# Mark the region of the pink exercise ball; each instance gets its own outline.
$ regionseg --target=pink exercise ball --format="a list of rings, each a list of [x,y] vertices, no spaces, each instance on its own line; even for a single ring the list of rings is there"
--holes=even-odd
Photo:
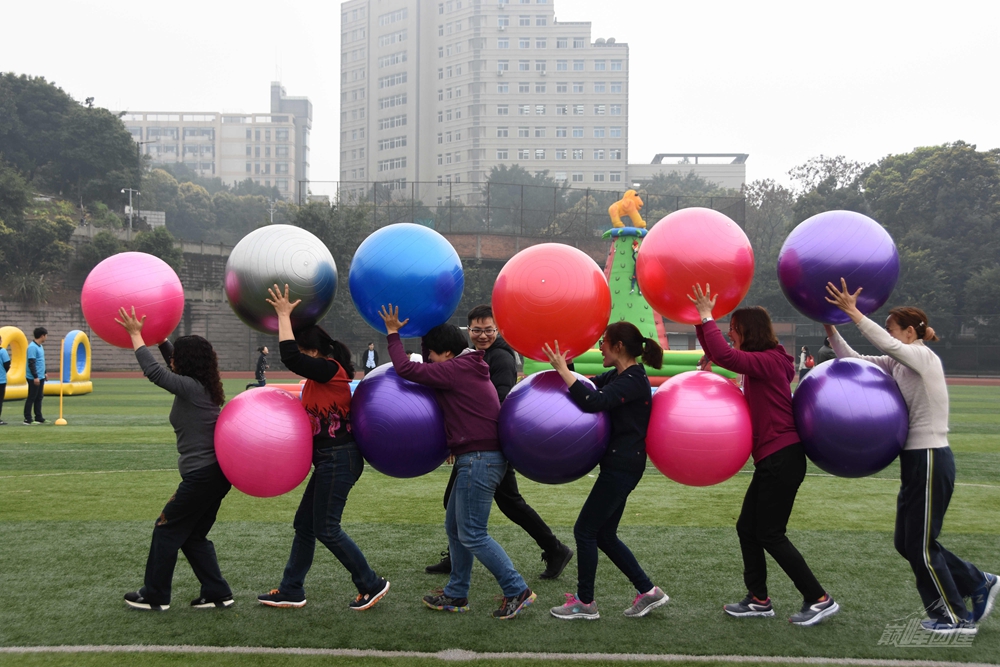
[[[185,299],[180,279],[171,267],[157,256],[139,252],[125,252],[108,257],[92,269],[83,285],[81,303],[83,314],[92,331],[104,341],[116,347],[132,349],[131,338],[124,328],[114,320],[119,317],[119,307],[134,308],[138,318],[146,317],[142,332],[143,339],[147,345],[155,345],[166,339],[179,323],[183,314]]]
[[[748,238],[741,228],[723,213],[710,209],[696,207],[677,210],[653,225],[639,248],[636,261],[636,276],[642,294],[655,311],[676,322],[696,325],[701,321],[695,306],[688,298],[694,284],[710,284],[712,294],[718,297],[713,316],[720,317],[736,309],[750,288],[754,272],[754,253]]]
[[[652,398],[652,412],[646,439],[648,456],[660,472],[676,482],[691,486],[707,486],[720,483],[734,476],[747,462],[752,450],[752,430],[748,408],[742,392],[729,380],[713,373],[702,371],[689,371],[675,376],[659,387]]]
[[[264,387],[243,392],[228,402],[222,410],[215,427],[215,452],[222,470],[233,486],[248,495],[259,497],[273,497],[289,492],[298,486],[308,475],[312,461],[313,430],[309,416],[296,397],[282,389]]]

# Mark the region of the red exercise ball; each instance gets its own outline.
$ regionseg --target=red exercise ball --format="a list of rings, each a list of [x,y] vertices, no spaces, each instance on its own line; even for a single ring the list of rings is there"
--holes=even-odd
[[[139,252],[125,252],[108,257],[92,269],[82,288],[81,305],[84,317],[94,333],[106,342],[117,347],[131,349],[132,345],[128,332],[114,320],[119,317],[119,308],[134,308],[138,318],[147,317],[141,333],[146,345],[155,345],[166,339],[179,323],[183,314],[185,300],[183,288],[177,275],[167,263],[155,256]]]
[[[697,311],[687,297],[695,283],[710,284],[712,294],[719,296],[712,315],[720,317],[734,310],[749,290],[754,275],[754,253],[746,234],[732,219],[717,211],[704,208],[687,208],[672,213],[653,225],[639,249],[636,262],[636,276],[643,295],[655,311],[676,322],[688,324],[701,323]]]
[[[528,358],[538,361],[548,361],[542,349],[543,344],[558,341],[560,349],[573,358],[593,347],[608,325],[611,309],[611,295],[605,276],[593,259],[580,250],[564,244],[544,243],[523,250],[510,259],[498,275],[492,293],[492,306],[496,323],[504,339],[516,350]]]
[[[647,455],[660,472],[676,482],[691,486],[707,486],[723,482],[737,473],[746,463],[752,451],[752,429],[748,407],[741,391],[729,380],[713,373],[702,371],[689,371],[675,376],[659,387],[652,397],[652,412],[646,437]]]

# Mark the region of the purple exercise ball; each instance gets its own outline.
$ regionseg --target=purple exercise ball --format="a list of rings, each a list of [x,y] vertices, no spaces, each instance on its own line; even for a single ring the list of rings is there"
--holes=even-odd
[[[785,297],[797,311],[813,320],[829,324],[843,324],[851,321],[845,313],[825,300],[827,283],[831,282],[839,287],[841,278],[846,279],[849,291],[854,292],[859,286],[864,288],[857,301],[858,309],[865,314],[872,313],[886,303],[893,290],[899,276],[899,256],[896,246],[887,231],[873,219],[857,212],[837,210],[817,214],[800,223],[787,237],[780,251],[777,264],[778,279]]]
[[[853,478],[871,475],[887,467],[899,454],[905,444],[908,433],[908,409],[895,380],[873,363],[858,358],[842,358],[821,364],[812,369],[800,383],[793,397],[793,410],[797,430],[807,456],[821,469],[836,476]]]
[[[437,403],[434,389],[400,378],[390,364],[385,364],[369,372],[360,382],[354,392],[351,407],[351,421],[352,431],[360,451],[365,460],[381,473],[398,478],[416,477],[435,470],[448,457],[443,415]]]
[[[570,398],[568,388],[556,370],[550,370],[530,375],[512,389],[502,405],[499,420],[499,437],[502,450],[510,465],[525,477],[540,483],[559,484],[573,481],[589,473],[604,456],[610,439],[610,419],[606,412],[584,413]],[[579,380],[593,386],[584,376],[576,374]]]

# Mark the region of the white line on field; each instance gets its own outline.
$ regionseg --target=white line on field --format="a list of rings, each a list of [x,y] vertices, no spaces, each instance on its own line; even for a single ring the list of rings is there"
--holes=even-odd
[[[91,471],[81,471],[53,473],[28,474],[22,475],[10,475],[0,476],[0,479],[12,479],[42,477],[77,475],[106,474],[134,473],[155,472],[166,472],[177,471],[176,467],[167,469],[139,469],[117,470]]]
[[[146,653],[203,654],[284,655],[327,656],[332,657],[407,658],[439,659],[444,661],[501,660],[553,660],[639,662],[692,662],[767,663],[821,665],[841,665],[859,667],[996,667],[996,664],[946,661],[807,657],[769,656],[652,654],[582,653],[477,652],[459,649],[450,649],[434,652],[345,649],[252,647],[235,646],[142,645],[83,645],[79,646],[44,646],[0,647],[0,654],[87,653]]]

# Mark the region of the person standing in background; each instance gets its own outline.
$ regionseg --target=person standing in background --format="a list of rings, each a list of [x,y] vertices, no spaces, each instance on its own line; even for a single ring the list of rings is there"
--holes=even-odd
[[[364,352],[364,361],[363,365],[366,374],[378,366],[378,354],[374,347],[374,343],[370,342],[368,345],[368,349]]]
[[[815,364],[818,365],[836,358],[836,352],[832,349],[829,338],[825,338],[823,344],[817,352],[815,359]]]
[[[260,353],[256,364],[255,377],[256,383],[251,383],[246,385],[246,389],[257,387],[262,387],[266,385],[266,371],[269,367],[267,356],[270,352],[266,346],[257,347],[257,351]]]
[[[26,377],[28,384],[28,393],[24,408],[24,424],[29,425],[36,423],[45,423],[41,410],[46,375],[45,356],[43,345],[49,332],[43,327],[36,327],[33,332],[34,340],[28,345],[27,354],[27,368]],[[34,412],[34,422],[32,420],[32,408]]]
[[[0,337],[0,416],[2,416],[2,408],[5,395],[7,379],[7,372],[10,368],[11,364],[11,359],[9,354],[3,346],[2,339]],[[7,424],[0,418],[0,426]]]

